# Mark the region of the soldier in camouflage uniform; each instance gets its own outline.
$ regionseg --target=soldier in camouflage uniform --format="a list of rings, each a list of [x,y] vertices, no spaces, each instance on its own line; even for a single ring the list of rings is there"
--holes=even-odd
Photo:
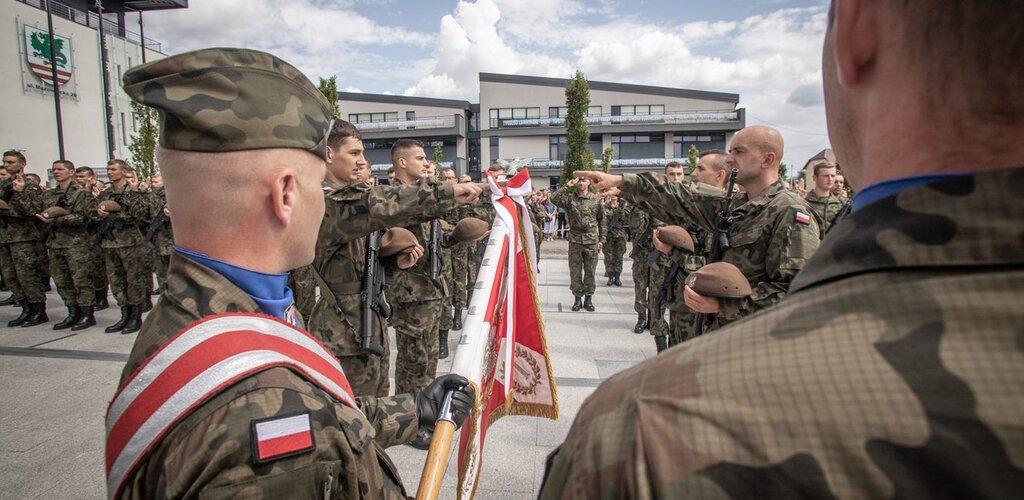
[[[591,312],[595,310],[591,297],[595,291],[595,275],[598,256],[605,239],[606,223],[603,207],[599,197],[590,193],[590,181],[573,179],[557,190],[551,197],[552,202],[565,211],[570,228],[569,239],[569,262],[571,282],[570,287],[575,299],[572,311],[579,311],[581,307]],[[581,303],[581,296],[586,299]]]
[[[290,311],[285,271],[304,265],[312,258],[317,226],[323,212],[322,182],[330,115],[326,98],[292,66],[268,54],[240,49],[211,49],[174,56],[130,70],[123,78],[128,95],[161,111],[160,155],[166,179],[168,202],[175,216],[181,250],[172,255],[166,292],[146,321],[122,374],[121,386],[141,380],[132,375],[147,363],[149,356],[194,321],[225,313],[263,313],[277,319],[241,317],[232,320],[275,325],[285,333],[297,330],[283,321],[299,320]],[[445,390],[454,390],[455,422],[460,425],[472,406],[473,394],[462,377],[448,374],[430,383],[423,391],[384,398],[365,397],[352,400],[332,391],[286,356],[286,360],[265,367],[250,357],[253,370],[233,380],[220,381],[221,371],[200,373],[193,380],[216,386],[189,408],[165,405],[160,412],[175,412],[166,434],[128,460],[108,463],[108,494],[114,498],[244,497],[249,498],[405,498],[407,494],[384,447],[409,441],[419,429],[433,427]],[[296,422],[303,423],[300,439],[265,449],[261,425]],[[124,428],[118,418],[125,404],[118,397],[108,413],[108,430]],[[109,431],[108,453],[120,460],[118,444],[132,437]],[[262,185],[284,186],[285,196],[263,195]],[[221,261],[209,256],[220,248],[230,248],[231,260]],[[236,224],[207,224],[211,211]],[[240,195],[226,200],[221,194],[228,186]],[[232,97],[222,102],[226,89]]]
[[[37,215],[38,219],[48,226],[46,231],[47,239],[46,243],[50,257],[51,273],[60,296],[69,311],[67,317],[53,326],[54,330],[70,329],[74,331],[83,330],[95,325],[93,278],[89,268],[90,238],[87,227],[95,212],[95,200],[91,194],[80,188],[74,180],[75,167],[71,161],[59,160],[52,165],[52,174],[57,183],[56,187],[43,194],[42,213]],[[63,209],[67,215],[49,217],[46,210],[56,208]]]
[[[288,285],[293,291],[295,299],[295,307],[306,323],[311,318],[312,312],[316,302],[316,281],[315,272],[312,265],[302,266],[293,270],[289,274]]]
[[[89,251],[87,257],[95,295],[94,304],[94,309],[98,311],[109,308],[107,287],[108,288],[102,246],[92,244],[99,236],[99,229],[101,222],[97,218],[91,217],[87,225],[87,229],[90,239]],[[96,175],[92,168],[86,166],[76,167],[76,183],[94,198],[98,195],[101,187],[98,183]]]
[[[8,251],[0,253],[0,267],[14,299],[22,308],[21,315],[8,323],[8,327],[37,325],[48,321],[45,309],[46,302],[44,277],[42,271],[45,252],[40,252],[37,243],[40,235],[35,216],[42,208],[42,192],[38,185],[25,180],[23,171],[27,163],[23,154],[17,151],[8,151],[3,154],[3,168],[12,176],[0,184],[0,197],[9,207],[0,213],[4,245]]]
[[[583,406],[542,487],[541,498],[1015,498],[1024,487],[1022,415],[1024,411],[1024,372],[1020,325],[1024,324],[1024,249],[1021,245],[1024,180],[1019,124],[1024,120],[1024,69],[1020,44],[1004,43],[1018,31],[1024,5],[965,1],[856,3],[835,0],[825,36],[822,76],[831,143],[851,182],[868,184],[855,195],[853,214],[841,222],[792,283],[789,295],[777,306],[622,373],[605,382]],[[956,106],[941,110],[917,100],[922,93]],[[991,120],[997,109],[1005,121]]]
[[[610,196],[604,208],[608,227],[605,246],[603,246],[604,260],[604,266],[608,279],[607,286],[621,286],[621,278],[623,259],[626,247],[626,230],[629,225],[626,208],[617,196]]]
[[[150,222],[145,235],[146,244],[151,250],[150,254],[159,287],[161,293],[166,290],[167,271],[170,257],[173,252],[173,229],[169,211],[166,205],[166,196],[163,184],[162,174],[155,174],[152,179],[152,188],[149,194]]]
[[[667,309],[667,304],[658,303],[661,293],[672,267],[673,262],[669,255],[657,251],[652,251],[648,253],[649,278],[647,291],[648,317],[647,321],[658,352],[662,351],[667,347],[669,340],[669,324],[665,319],[664,314]],[[685,181],[685,169],[680,163],[672,161],[666,164],[664,171],[666,181],[681,183]],[[658,228],[667,224],[654,218],[652,226]],[[653,233],[652,235],[652,248],[653,246]]]
[[[467,286],[471,249],[471,245],[456,245],[450,248],[452,253],[451,259],[452,271],[450,291],[453,310],[451,326],[451,330],[457,331],[462,329],[462,311],[467,308]],[[467,216],[470,206],[462,206],[455,211],[453,216],[448,216],[444,219],[450,224],[455,223]],[[451,169],[444,169],[442,173],[446,181],[456,184],[463,183],[461,179],[457,178]]]
[[[806,194],[805,199],[819,222],[821,230],[820,232],[822,239],[835,223],[838,215],[843,209],[844,201],[831,192],[835,183],[836,173],[836,166],[826,163],[818,163],[813,169],[814,188]]]
[[[625,210],[632,241],[632,249],[630,253],[632,274],[634,283],[634,309],[638,316],[638,320],[633,329],[634,333],[639,334],[650,327],[648,315],[648,297],[650,286],[650,268],[649,263],[650,255],[653,250],[652,235],[657,223],[648,213],[636,204],[629,203]]]
[[[143,235],[139,229],[140,222],[149,217],[149,206],[143,194],[138,191],[138,186],[131,183],[124,169],[125,163],[117,158],[107,162],[107,173],[113,185],[97,195],[97,213],[101,219],[99,239],[103,249],[108,280],[115,298],[121,309],[121,319],[104,330],[108,333],[128,334],[137,332],[141,326],[141,317],[144,302],[149,301],[149,290],[146,274],[148,270],[146,263],[148,259]],[[108,212],[102,209],[103,201],[113,201],[121,208],[116,212]]]
[[[731,213],[734,220],[729,233],[731,248],[724,253],[723,261],[736,265],[748,279],[754,291],[751,296],[743,299],[721,299],[702,296],[684,289],[686,303],[696,312],[707,314],[718,313],[718,324],[722,326],[759,310],[772,306],[784,297],[793,278],[817,248],[820,241],[817,224],[806,203],[783,185],[776,168],[782,155],[782,138],[774,128],[753,125],[742,130],[734,136],[727,162],[728,166],[739,170],[737,183],[745,187],[746,192],[735,196]],[[635,202],[658,218],[679,222],[683,225],[695,224],[709,234],[713,233],[724,201],[721,190],[702,184],[689,185],[665,181],[659,174],[649,174],[599,177],[603,187],[620,187],[623,197]],[[595,173],[582,173],[594,177]]]

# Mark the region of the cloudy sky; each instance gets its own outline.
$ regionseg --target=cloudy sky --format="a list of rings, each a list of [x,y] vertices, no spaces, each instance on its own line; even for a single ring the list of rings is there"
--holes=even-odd
[[[210,46],[239,46],[270,51],[297,66],[313,79],[337,75],[340,88],[353,91],[478,100],[479,71],[568,78],[578,67],[592,80],[653,85],[739,93],[749,124],[769,124],[781,129],[787,143],[785,162],[799,165],[828,145],[821,88],[820,53],[828,0],[718,0],[714,1],[614,0],[190,0],[188,9],[150,13],[145,18],[147,36],[163,43],[163,51],[170,54]]]

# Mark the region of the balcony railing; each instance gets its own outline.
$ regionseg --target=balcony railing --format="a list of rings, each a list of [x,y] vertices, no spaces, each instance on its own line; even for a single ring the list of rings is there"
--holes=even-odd
[[[736,122],[740,119],[738,110],[720,110],[716,111],[682,111],[643,115],[612,115],[608,114],[587,116],[585,120],[587,124],[592,126],[634,124],[663,124]],[[545,118],[524,118],[490,119],[490,128],[506,128],[555,127],[565,127],[565,117],[547,117]]]
[[[410,120],[385,121],[373,122],[365,122],[355,123],[356,128],[363,132],[374,131],[379,131],[439,129],[454,128],[458,120],[465,119],[460,115],[456,115],[429,117],[423,117]]]
[[[675,158],[668,157],[664,158],[641,158],[619,159],[611,159],[611,167],[662,167],[671,162],[677,162],[687,167],[689,163],[688,158]],[[564,162],[561,160],[532,159],[526,162],[526,167],[541,168],[561,168]]]
[[[22,3],[44,10],[48,1],[52,15],[66,19],[84,26],[96,28],[101,26],[103,33],[120,38],[137,45],[142,44],[142,37],[137,33],[125,29],[117,23],[108,19],[101,19],[97,13],[79,10],[62,3],[50,0],[16,0]],[[145,37],[145,48],[159,52],[161,51],[161,43]]]

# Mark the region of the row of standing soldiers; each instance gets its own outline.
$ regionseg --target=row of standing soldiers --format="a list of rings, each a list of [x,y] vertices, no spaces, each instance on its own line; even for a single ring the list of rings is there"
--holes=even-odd
[[[67,310],[67,316],[52,326],[56,330],[82,331],[96,324],[94,312],[108,307],[108,286],[121,309],[120,320],[104,329],[109,333],[134,333],[140,329],[142,313],[152,307],[153,272],[163,287],[173,243],[170,220],[160,178],[154,176],[152,189],[136,180],[134,171],[122,160],[112,159],[106,167],[111,184],[105,187],[97,182],[95,172],[89,167],[76,168],[71,161],[61,160],[53,163],[52,172],[57,187],[46,189],[24,175],[25,156],[17,151],[4,152],[4,167],[0,186],[0,271],[11,294],[4,303],[21,307],[21,314],[7,326],[32,326],[48,322],[45,292],[51,278]]]

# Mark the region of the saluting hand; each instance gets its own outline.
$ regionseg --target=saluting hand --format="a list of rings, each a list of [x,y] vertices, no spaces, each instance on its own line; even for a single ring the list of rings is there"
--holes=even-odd
[[[453,184],[453,190],[457,204],[471,204],[476,202],[483,190],[482,185],[477,183],[461,183],[459,184]]]
[[[617,188],[622,184],[623,178],[621,175],[613,175],[595,171],[576,171],[572,174],[577,178],[587,178],[591,180],[591,187],[595,188],[599,190],[604,189]],[[575,184],[575,179],[569,182]]]
[[[15,192],[21,192],[25,189],[26,183],[22,174],[18,173],[15,177],[12,182],[12,187]]]

